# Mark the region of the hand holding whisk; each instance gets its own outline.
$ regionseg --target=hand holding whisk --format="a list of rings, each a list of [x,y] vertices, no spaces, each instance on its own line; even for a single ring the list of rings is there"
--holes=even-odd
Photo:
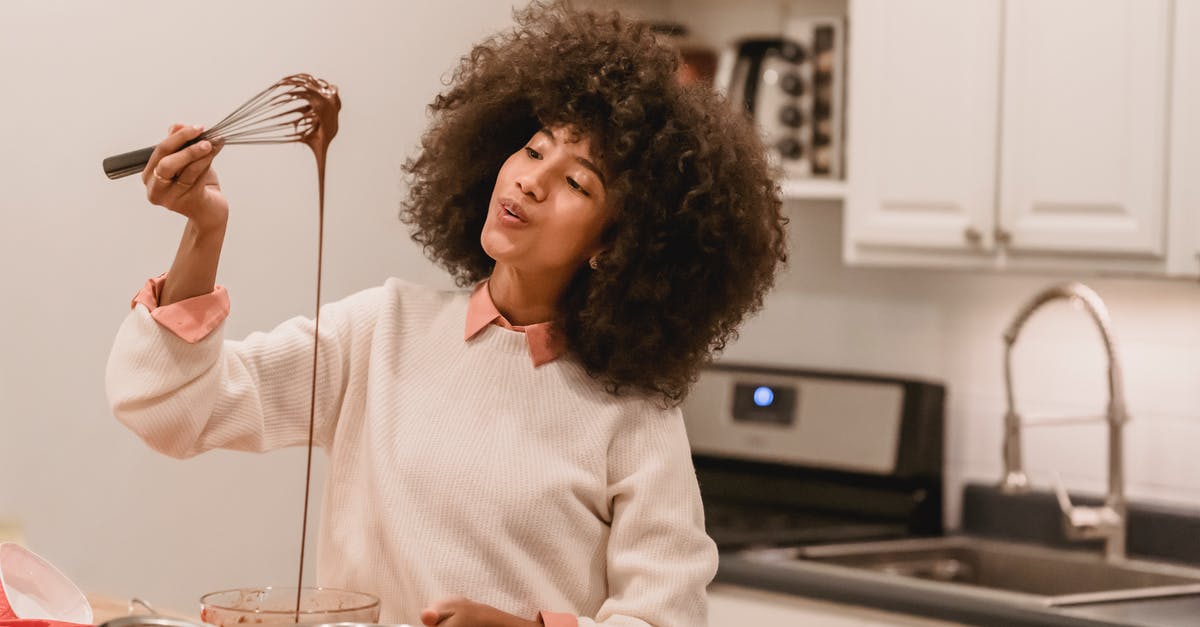
[[[307,74],[295,74],[282,79],[253,97],[219,122],[183,145],[181,149],[204,140],[217,144],[266,144],[306,142],[316,150],[318,145],[326,145],[337,131],[337,114],[340,107],[340,100],[335,86]],[[103,162],[104,171],[111,180],[140,172],[144,169],[156,147],[150,147],[106,158]]]

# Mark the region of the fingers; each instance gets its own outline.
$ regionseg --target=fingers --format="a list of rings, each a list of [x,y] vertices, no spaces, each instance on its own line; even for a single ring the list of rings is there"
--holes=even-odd
[[[211,162],[211,158],[198,166],[200,170],[192,170],[193,179],[189,181],[181,180],[180,175],[189,166],[210,156],[213,151],[211,143],[205,140],[161,159],[157,165],[152,168],[148,167],[150,174],[146,184],[148,200],[153,204],[164,206],[173,199],[187,192]]]
[[[178,180],[184,169],[195,162],[210,155],[213,149],[212,143],[207,140],[201,140],[193,145],[163,157],[153,170],[153,174],[162,179],[173,180]]]
[[[213,142],[209,151],[198,159],[185,166],[174,178],[178,184],[189,187],[196,183],[200,178],[202,178],[214,159],[221,150],[223,143],[217,142]],[[194,148],[208,142],[202,141],[187,150]],[[164,166],[160,164],[160,169],[165,170]],[[166,178],[164,171],[164,178]]]
[[[198,136],[204,130],[199,126],[189,126],[174,124],[167,138],[158,144],[152,154],[143,173],[143,181],[149,183],[152,175],[156,170],[161,160],[179,150],[184,144]],[[159,171],[160,177],[164,173]]]
[[[420,617],[423,624],[427,627],[431,627],[442,624],[461,610],[463,610],[471,603],[466,597],[460,596],[451,596],[439,600],[431,604],[421,612]]]
[[[427,608],[421,612],[420,618],[423,624],[427,627],[433,627],[454,615],[454,612],[450,610],[439,611],[431,608]]]

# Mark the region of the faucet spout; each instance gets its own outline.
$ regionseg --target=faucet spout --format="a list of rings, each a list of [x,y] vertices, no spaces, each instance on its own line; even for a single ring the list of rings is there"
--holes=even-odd
[[[1125,553],[1126,501],[1124,492],[1123,449],[1122,431],[1127,418],[1120,362],[1115,347],[1108,310],[1098,294],[1090,288],[1078,282],[1070,282],[1051,287],[1039,293],[1021,308],[1004,333],[1006,405],[1003,453],[1004,475],[1000,487],[1005,492],[1025,492],[1030,488],[1022,458],[1022,420],[1014,401],[1012,369],[1012,350],[1024,325],[1034,312],[1051,301],[1066,299],[1081,307],[1097,325],[1106,352],[1108,371],[1108,400],[1105,419],[1108,425],[1108,492],[1104,505],[1098,508],[1072,506],[1061,489],[1059,499],[1068,536],[1076,539],[1106,538],[1106,556],[1111,559],[1122,559]]]

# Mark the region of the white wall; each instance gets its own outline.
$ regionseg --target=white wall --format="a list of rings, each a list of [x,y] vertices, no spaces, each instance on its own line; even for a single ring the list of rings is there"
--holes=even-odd
[[[334,299],[393,275],[449,287],[450,281],[425,261],[397,219],[402,191],[399,164],[412,153],[425,122],[425,106],[440,88],[443,76],[479,37],[510,24],[510,3],[487,0],[337,2],[333,0],[180,3],[144,1],[74,2],[32,0],[0,3],[0,271],[6,295],[0,317],[0,519],[21,522],[28,543],[86,589],[122,598],[137,594],[166,607],[192,612],[199,594],[226,586],[295,583],[303,488],[304,450],[261,456],[216,452],[183,463],[154,454],[110,417],[102,386],[108,347],[132,296],[146,278],[167,268],[173,256],[183,219],[147,203],[137,177],[109,182],[100,170],[103,157],[156,143],[172,121],[212,124],[254,93],[286,74],[305,71],[337,83],[343,98],[340,131],[329,152],[325,298]],[[235,338],[313,309],[318,193],[313,158],[305,147],[228,147],[216,164],[233,212],[220,278],[234,301],[228,332]]]
[[[1043,288],[1063,280],[1080,279],[1098,292],[1110,309],[1119,358],[1123,361],[1130,422],[1125,431],[1127,493],[1131,498],[1200,508],[1200,322],[1200,286],[1196,282],[1029,274],[1024,275],[847,267],[840,262],[841,208],[837,202],[789,202],[792,261],[762,313],[746,326],[738,343],[728,350],[724,359],[937,378],[948,385],[946,452],[949,499],[948,523],[957,524],[959,494],[964,480],[997,482],[1002,474],[1001,450],[1004,398],[1002,334],[1021,305]],[[1014,349],[1015,390],[1018,409],[1030,415],[1102,415],[1107,398],[1105,357],[1096,328],[1086,314],[1058,300],[1032,315]],[[1049,488],[1057,469],[1068,488],[1103,494],[1107,484],[1107,428],[1096,425],[1043,427],[1025,430],[1025,462],[1036,488]]]

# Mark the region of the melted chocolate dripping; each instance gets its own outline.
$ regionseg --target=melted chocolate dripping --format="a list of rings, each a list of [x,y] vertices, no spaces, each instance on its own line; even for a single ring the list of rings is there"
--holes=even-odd
[[[296,89],[296,97],[306,99],[308,109],[302,120],[308,128],[301,130],[301,122],[296,122],[296,130],[302,133],[299,140],[308,145],[313,152],[317,164],[319,200],[317,272],[314,323],[314,336],[307,457],[305,479],[305,491],[295,614],[296,623],[300,622],[301,598],[311,480],[311,475],[316,399],[323,258],[323,239],[326,161],[328,147],[338,130],[338,115],[341,105],[337,87],[307,74],[297,74],[283,78],[277,85],[289,85]]]

